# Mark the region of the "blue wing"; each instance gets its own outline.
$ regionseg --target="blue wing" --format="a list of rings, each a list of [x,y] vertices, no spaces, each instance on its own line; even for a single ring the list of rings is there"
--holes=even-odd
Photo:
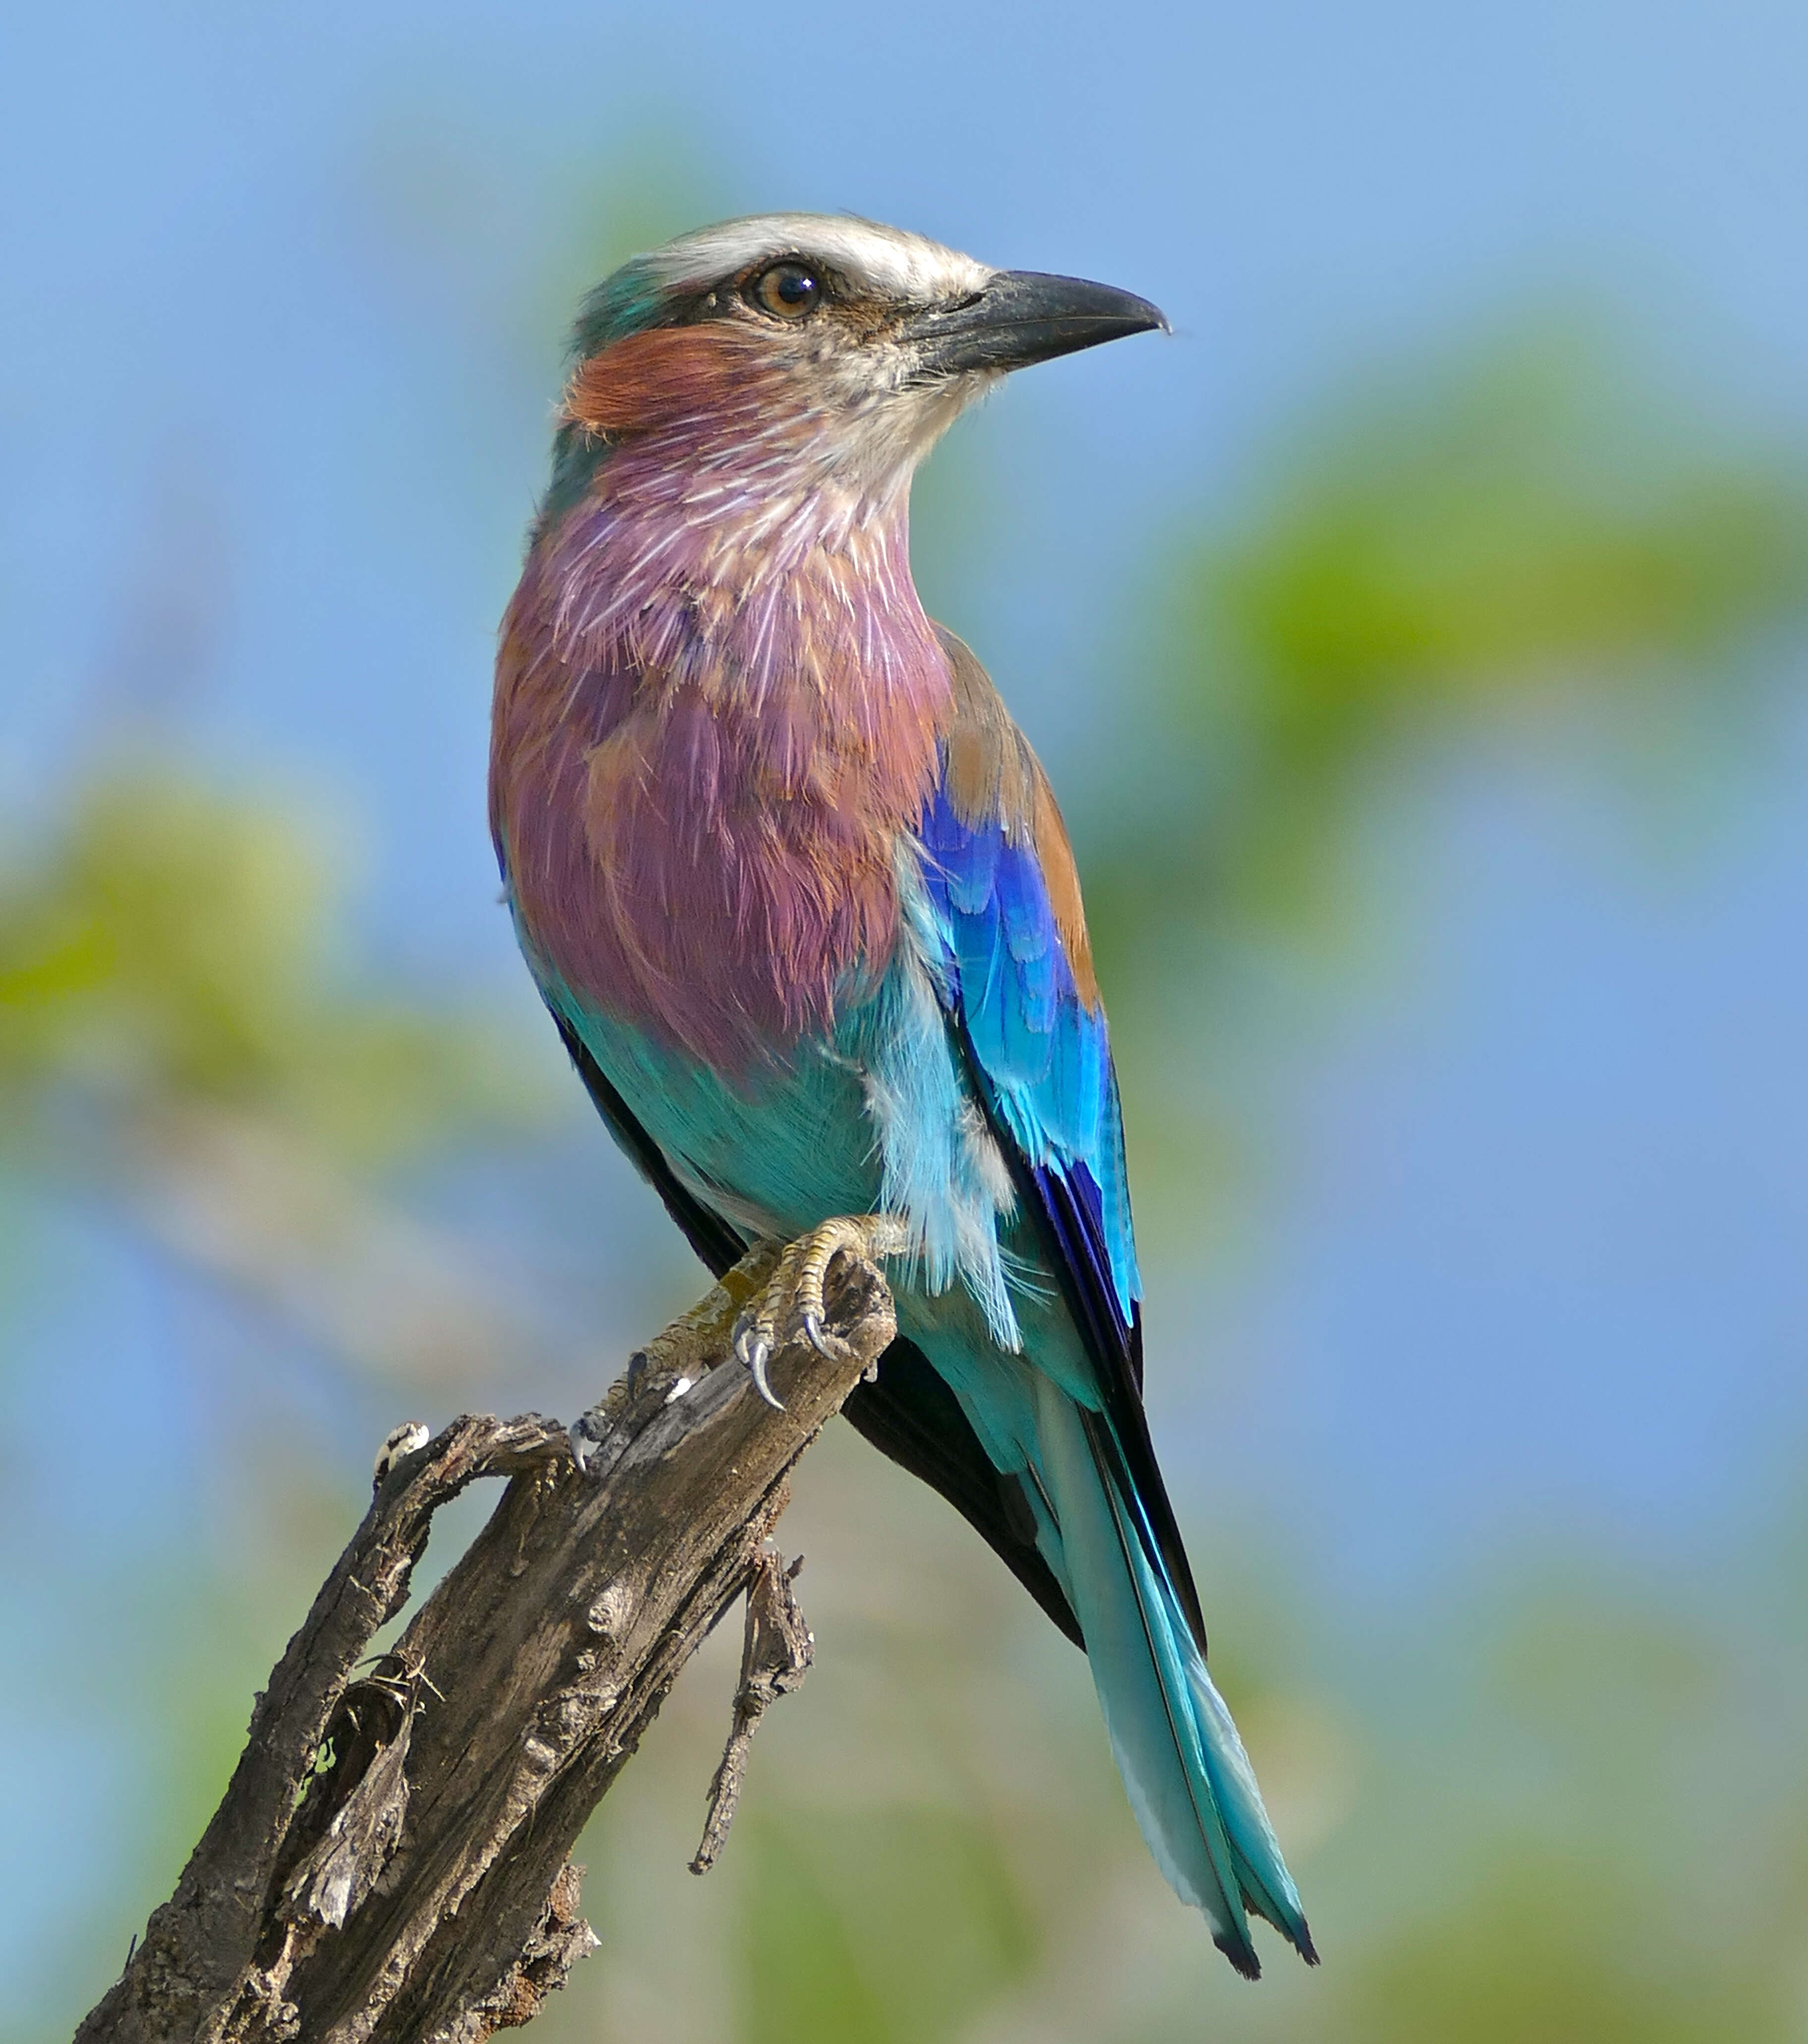
[[[925,885],[943,944],[942,999],[976,1094],[991,1120],[1092,1366],[1097,1399],[1126,1470],[1133,1512],[1151,1559],[1171,1580],[1203,1654],[1205,1632],[1189,1564],[1154,1458],[1143,1409],[1140,1297],[1117,1083],[1087,939],[1072,853],[1046,777],[974,655],[954,634],[941,633],[956,680],[957,720],[945,750],[944,770],[919,826]]]
[[[1115,1747],[1150,1848],[1179,1891],[1207,1911],[1217,1942],[1242,1972],[1259,1971],[1243,1911],[1260,1912],[1311,1960],[1311,1940],[1239,1739],[1204,1668],[1205,1635],[1190,1567],[1154,1453],[1142,1405],[1140,1298],[1116,1082],[1067,838],[1039,766],[969,649],[946,633],[957,706],[939,779],[919,826],[923,879],[939,947],[938,989],[950,1035],[1015,1180],[1036,1262],[1057,1281],[1091,1379],[1077,1398],[1046,1382],[1038,1395],[1035,1462],[1048,1489],[1050,1549],[1078,1616]]]
[[[1089,1329],[1102,1347],[1136,1354],[1134,1335],[1140,1297],[1117,1090],[1104,1014],[1084,962],[1079,971],[1058,924],[1044,861],[1049,827],[1060,828],[1051,801],[1033,805],[1029,816],[965,813],[945,774],[921,824],[927,888],[946,947],[945,999],[982,1100],[1035,1193],[1035,1204],[1059,1239],[1065,1277],[1075,1285]],[[1031,792],[1043,794],[1039,769],[1024,750]],[[1047,850],[1071,868],[1065,838]]]

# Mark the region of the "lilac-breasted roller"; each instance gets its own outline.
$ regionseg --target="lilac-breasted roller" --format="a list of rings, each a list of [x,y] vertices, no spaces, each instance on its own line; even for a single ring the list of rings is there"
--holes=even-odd
[[[1014,368],[1166,324],[1146,302],[1097,283],[993,269],[919,237],[850,218],[780,214],[720,224],[628,262],[585,304],[556,434],[552,478],[501,636],[491,781],[492,826],[521,947],[602,1117],[704,1260],[720,1274],[762,1237],[796,1244],[736,1340],[762,1390],[775,1331],[793,1315],[819,1330],[822,1274],[839,1246],[891,1256],[901,1334],[846,1411],[863,1435],[950,1498],[1088,1657],[1134,1814],[1158,1864],[1240,1972],[1258,1972],[1247,1916],[1265,1917],[1311,1961],[1311,1940],[1237,1731],[1207,1672],[1200,1604],[1141,1403],[1140,1303],[1117,1090],[1072,853],[1045,774],[973,653],[923,611],[907,558],[912,472],[960,410]]]

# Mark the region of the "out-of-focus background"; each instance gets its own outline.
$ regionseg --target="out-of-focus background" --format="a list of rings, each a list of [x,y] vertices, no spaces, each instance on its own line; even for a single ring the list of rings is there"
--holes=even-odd
[[[962,1526],[840,1428],[808,1458],[789,1520],[820,1666],[762,1735],[743,1815],[719,1873],[685,1874],[729,1704],[733,1641],[694,1667],[583,1846],[599,1950],[540,2032],[655,2044],[1290,2039],[1323,2044],[1762,2044],[1808,2031],[1808,944],[1807,15],[1769,0],[1069,6],[524,4],[76,5],[13,10],[0,84],[0,1975],[6,2044],[63,2036],[114,1972],[218,1795],[258,1685],[361,1508],[373,1449],[393,1422],[472,1407],[573,1412],[703,1281],[563,1070],[498,910],[482,795],[491,640],[540,478],[565,324],[579,291],[632,248],[717,215],[773,207],[857,209],[1008,264],[1093,275],[1155,298],[1177,332],[1035,370],[958,429],[918,488],[916,566],[930,606],[978,647],[1050,764],[1079,842],[1115,1023],[1148,1275],[1152,1413],[1237,1706],[1326,1956],[1238,1983],[1147,1862],[1111,1773],[1084,1667]]]

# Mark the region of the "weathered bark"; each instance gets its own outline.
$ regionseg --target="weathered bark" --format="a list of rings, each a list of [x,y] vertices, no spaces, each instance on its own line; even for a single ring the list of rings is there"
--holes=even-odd
[[[770,1271],[774,1252],[760,1249],[643,1351],[575,1431],[587,1466],[579,1470],[565,1427],[539,1418],[464,1417],[380,1472],[371,1508],[255,1705],[248,1745],[217,1814],[119,1980],[81,2026],[77,2044],[472,2044],[530,2018],[595,1940],[581,1916],[570,1850],[693,1650],[742,1591],[759,1585],[735,1725],[719,1787],[731,1788],[758,1710],[801,1676],[808,1641],[764,1543],[785,1504],[788,1470],[896,1331],[889,1293],[873,1266],[839,1258],[827,1292],[831,1324],[846,1350],[831,1362],[794,1339],[770,1366],[783,1412],[764,1405],[742,1370],[724,1367],[735,1316]],[[478,1476],[510,1479],[491,1519],[386,1655],[360,1675],[358,1666],[377,1630],[402,1607],[435,1511]]]

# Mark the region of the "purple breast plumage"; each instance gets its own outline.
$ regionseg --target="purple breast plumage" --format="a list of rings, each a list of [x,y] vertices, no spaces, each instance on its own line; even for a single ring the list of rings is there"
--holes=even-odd
[[[896,843],[923,813],[953,701],[949,665],[909,578],[905,487],[875,494],[799,467],[808,408],[775,402],[774,374],[731,331],[702,327],[654,331],[618,343],[582,364],[566,396],[569,417],[611,444],[586,494],[543,524],[503,627],[492,781],[493,820],[527,940],[578,998],[731,1074],[829,1028],[836,1008],[883,972],[897,937]]]

